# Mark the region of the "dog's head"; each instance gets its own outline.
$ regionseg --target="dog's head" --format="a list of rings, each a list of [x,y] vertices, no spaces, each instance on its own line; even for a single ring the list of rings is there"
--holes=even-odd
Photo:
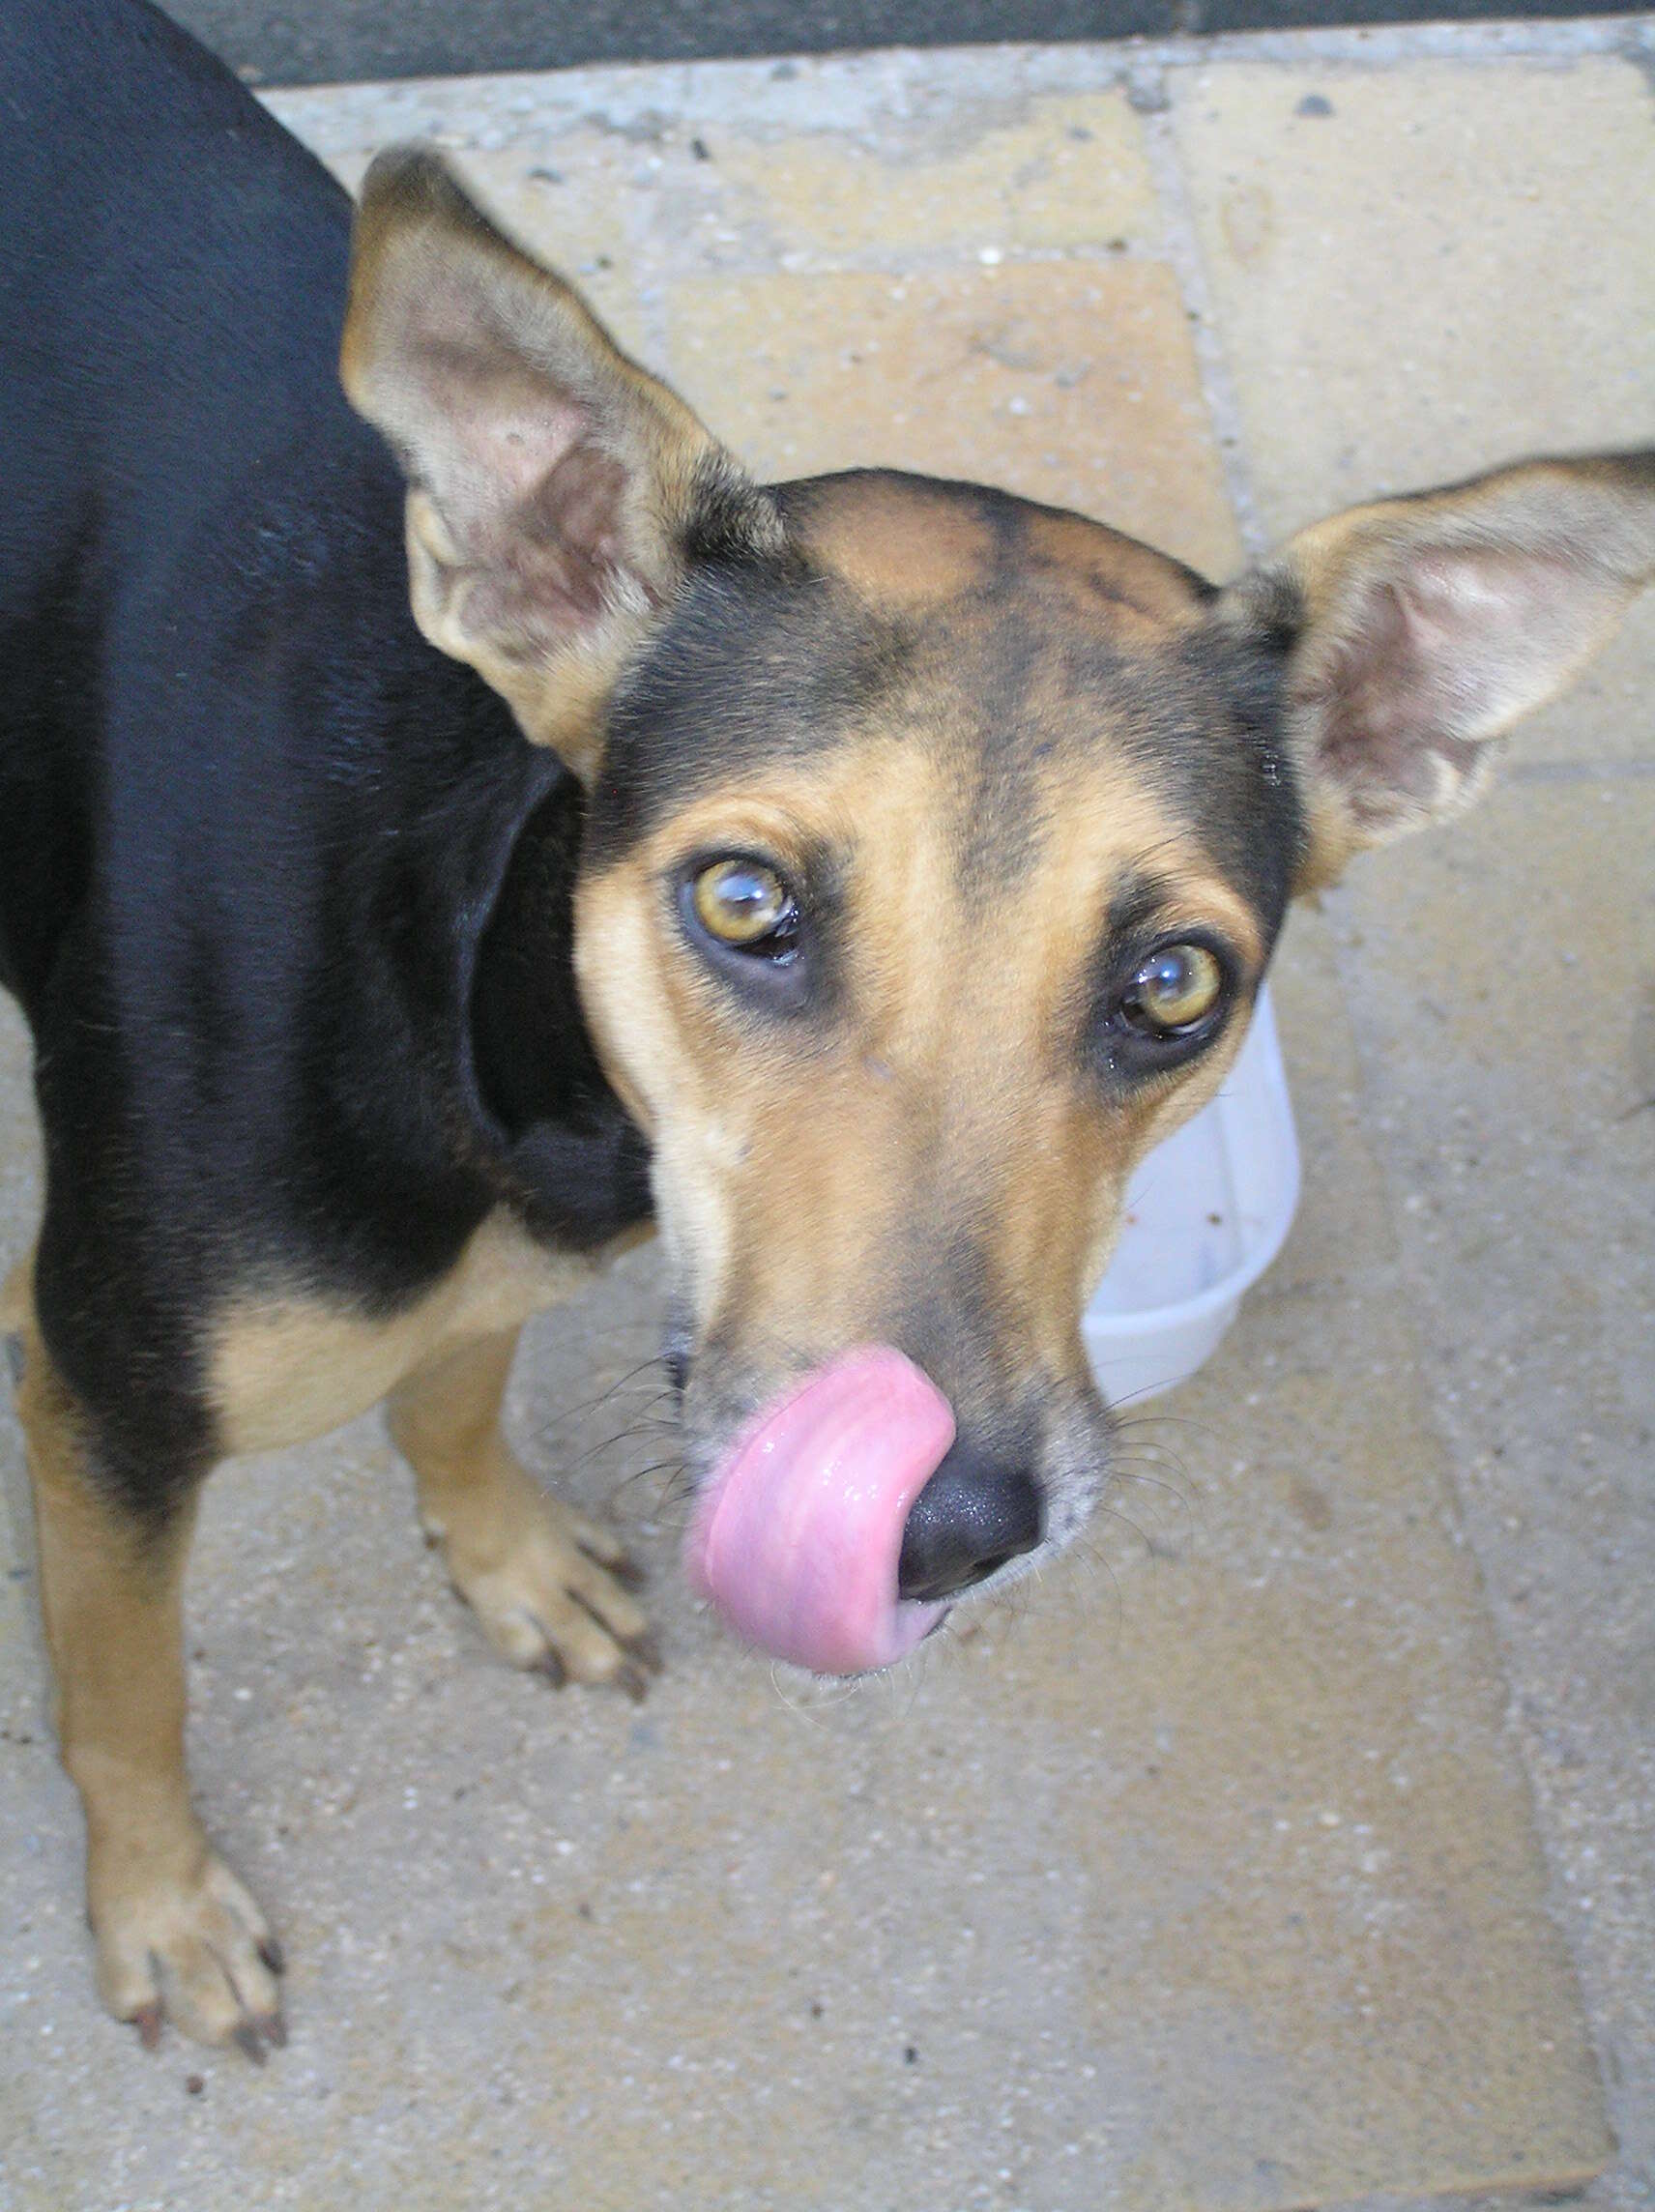
[[[1112,1249],[1131,1167],[1212,1094],[1234,1057],[1291,896],[1332,881],[1354,851],[1458,810],[1484,781],[1502,732],[1567,681],[1655,567],[1655,457],[1524,465],[1460,488],[1339,515],[1225,591],[1110,529],[977,487],[875,473],[757,488],[673,394],[618,353],[572,292],[499,236],[430,156],[398,154],[369,173],[344,352],[346,389],[405,461],[414,610],[427,637],[479,670],[591,793],[576,915],[582,1004],[612,1083],[651,1140],[690,1465],[701,1493],[689,1552],[693,1574],[756,1643],[827,1672],[879,1666],[912,1644],[950,1596],[1068,1539],[1108,1477],[1109,1421],[1081,1350],[1079,1314]]]

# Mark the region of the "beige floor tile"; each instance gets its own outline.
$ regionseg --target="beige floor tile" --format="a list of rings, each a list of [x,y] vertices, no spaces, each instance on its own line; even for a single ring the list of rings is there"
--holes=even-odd
[[[1583,1124],[1604,1133],[1651,1091],[1655,1057],[1655,791],[1640,779],[1582,783],[1519,782],[1496,787],[1482,805],[1452,825],[1354,863],[1341,898],[1377,977],[1358,994],[1362,1022],[1371,1030],[1385,1089],[1440,1085],[1448,1076],[1473,1087],[1485,1077],[1512,1085],[1509,1106],[1540,1121],[1553,1135]],[[1625,1123],[1627,1154],[1655,1166],[1654,1118]],[[1498,1154],[1479,1163],[1479,1173],[1500,1173]],[[1624,1235],[1641,1244],[1635,1208]]]
[[[1584,1945],[1605,2062],[1617,2088],[1626,2172],[1655,2172],[1655,1984],[1649,1973],[1647,1900],[1655,1891],[1655,1777],[1650,1757],[1655,1654],[1647,1595],[1655,1580],[1655,790],[1626,784],[1508,787],[1452,830],[1358,871],[1333,905],[1344,945],[1342,967],[1359,1034],[1370,1122],[1387,1170],[1437,1420],[1453,1444],[1466,1512],[1502,1631],[1518,1729],[1559,1866],[1561,1911]]]
[[[1277,534],[1373,491],[1442,480],[1525,451],[1648,443],[1655,435],[1655,147],[1648,80],[1630,63],[1599,55],[1571,64],[1417,60],[1386,71],[1233,62],[1175,74],[1176,133],[1244,422],[1248,466],[1265,524]]]
[[[637,243],[670,242],[681,254],[714,267],[835,260],[862,264],[1013,249],[1118,250],[1153,244],[1161,226],[1140,119],[1118,85],[1078,88],[1060,94],[1031,88],[1026,55],[977,74],[971,92],[953,98],[886,78],[876,61],[866,85],[842,80],[825,100],[804,103],[762,69],[656,73],[653,99],[639,100],[644,72],[592,73],[583,102],[578,78],[479,79],[470,88],[439,84],[270,93],[268,104],[348,178],[375,146],[410,136],[436,140],[462,160],[492,153],[534,168],[548,205],[578,196],[595,168],[609,172],[608,202],[639,214]],[[857,62],[827,66],[854,81]]]
[[[1124,247],[1153,243],[1161,227],[1139,119],[1120,91],[1031,101],[1013,113],[944,110],[908,128],[748,137],[730,131],[713,135],[710,149],[721,178],[738,198],[729,217],[759,224],[778,251],[817,260],[863,262],[892,255],[928,262],[948,251]]]
[[[658,368],[664,328],[681,384],[711,423],[755,466],[775,476],[876,462],[1005,482],[1031,496],[1081,508],[1221,571],[1234,566],[1235,545],[1176,282],[1166,265],[1131,257],[1158,224],[1139,120],[1119,91],[1033,100],[921,120],[895,133],[765,131],[662,113],[630,133],[567,120],[538,132],[496,92],[491,129],[443,110],[441,138],[461,173],[512,232],[579,285],[624,344]],[[372,112],[349,102],[350,129],[324,94],[277,96],[290,122],[314,131],[337,175],[354,187],[369,159]],[[843,257],[887,264],[884,274],[805,274],[802,264]],[[1091,260],[998,263],[1001,256],[1061,246],[1092,253]],[[393,104],[399,129],[416,129],[423,112],[413,94]]]
[[[763,473],[786,478],[856,465],[885,464],[1000,483],[1026,496],[1082,509],[1206,568],[1227,573],[1236,563],[1236,542],[1199,385],[1182,304],[1171,271],[1157,263],[1124,260],[1104,267],[1052,262],[892,276],[850,274],[696,280],[676,287],[670,298],[671,364],[684,393]]]

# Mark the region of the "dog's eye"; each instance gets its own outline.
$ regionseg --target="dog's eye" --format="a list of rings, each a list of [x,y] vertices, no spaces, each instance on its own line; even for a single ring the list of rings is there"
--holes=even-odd
[[[1193,944],[1175,944],[1161,947],[1140,966],[1119,1002],[1119,1016],[1131,1030],[1148,1038],[1167,1039],[1186,1036],[1200,1027],[1218,1006],[1224,991],[1224,971],[1217,957],[1205,946]]]
[[[734,949],[778,958],[790,949],[798,929],[798,905],[784,881],[775,871],[758,860],[727,857],[703,867],[692,879],[691,902],[696,919],[713,940]]]

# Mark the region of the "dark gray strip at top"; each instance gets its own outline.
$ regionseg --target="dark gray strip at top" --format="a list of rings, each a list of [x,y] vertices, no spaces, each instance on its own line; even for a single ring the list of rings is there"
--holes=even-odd
[[[1567,0],[841,0],[822,8],[781,0],[162,0],[168,12],[253,83],[295,84],[568,67],[586,63],[747,57],[906,45],[950,45],[999,42],[1103,41],[1248,30],[1636,13],[1640,0],[1596,0],[1589,8]]]

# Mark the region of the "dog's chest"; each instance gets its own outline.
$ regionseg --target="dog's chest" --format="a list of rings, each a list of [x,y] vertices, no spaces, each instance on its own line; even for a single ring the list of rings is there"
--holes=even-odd
[[[506,1209],[496,1209],[475,1233],[452,1269],[415,1302],[387,1317],[375,1317],[304,1291],[275,1289],[267,1295],[244,1295],[223,1313],[213,1332],[209,1384],[221,1451],[231,1453],[278,1448],[310,1441],[368,1409],[415,1369],[464,1341],[515,1329],[532,1314],[573,1295],[612,1254],[579,1255],[539,1244]]]

